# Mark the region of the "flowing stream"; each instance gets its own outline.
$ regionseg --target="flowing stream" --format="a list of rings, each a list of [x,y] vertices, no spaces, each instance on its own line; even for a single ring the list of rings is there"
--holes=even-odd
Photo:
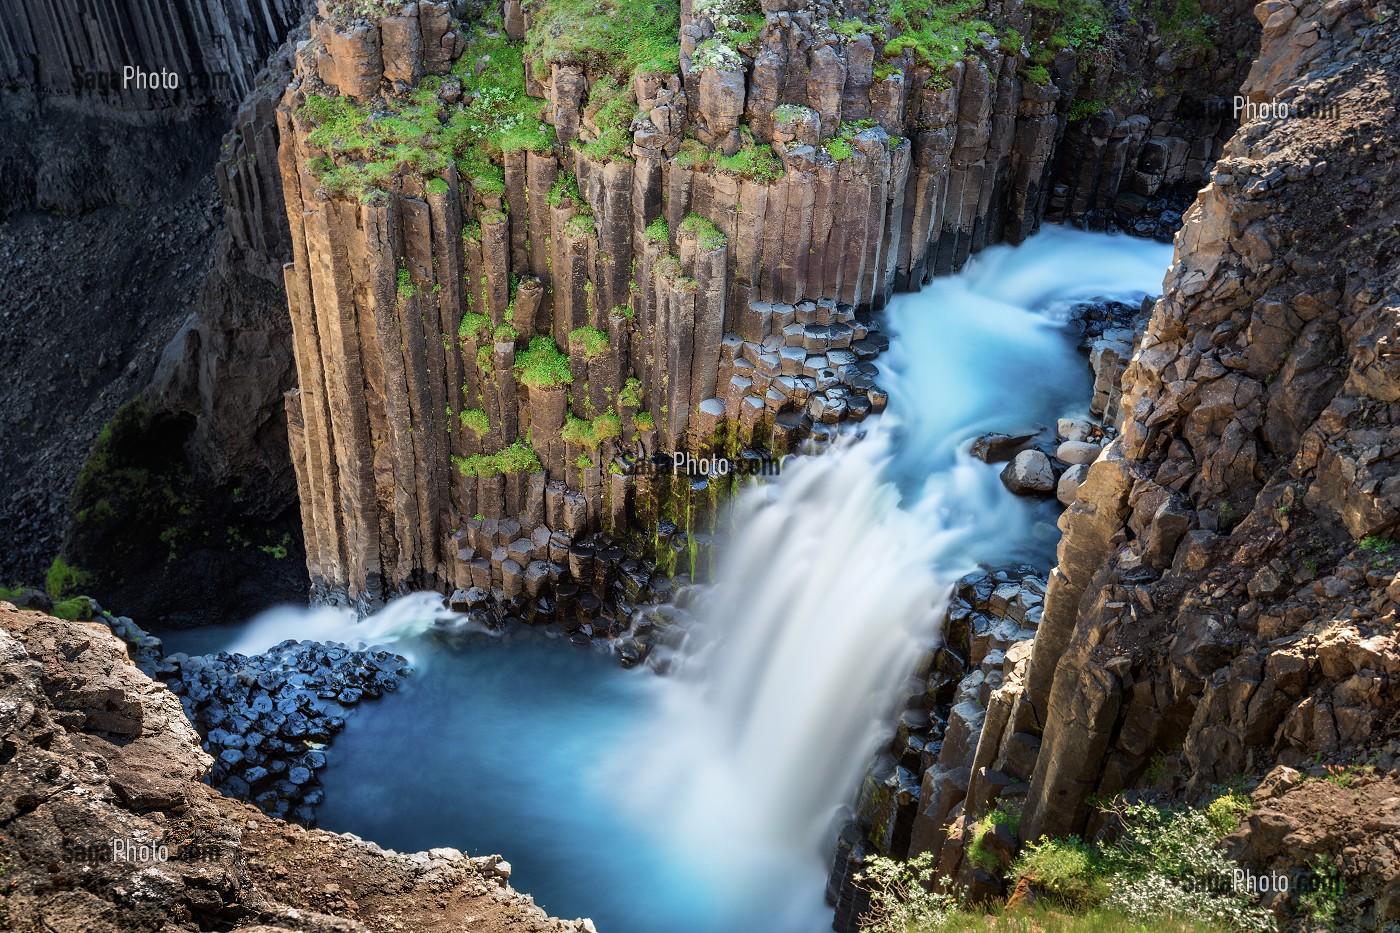
[[[465,650],[439,650],[419,636],[443,610],[430,593],[405,597],[363,623],[332,609],[280,609],[241,628],[167,639],[172,650],[260,650],[288,637],[392,644],[419,668],[399,694],[359,708],[329,754],[320,823],[405,851],[449,844],[473,853],[502,852],[515,866],[513,882],[557,916],[591,916],[603,933],[762,931],[813,933],[830,927],[831,913],[822,898],[831,839],[921,652],[936,644],[941,606],[953,582],[981,562],[1053,562],[1056,504],[1014,497],[999,483],[1000,466],[977,463],[965,450],[980,432],[1052,426],[1056,418],[1088,413],[1089,375],[1064,316],[1072,302],[1098,296],[1130,300],[1159,290],[1172,247],[1051,227],[1017,248],[988,248],[961,273],[894,300],[883,317],[892,347],[878,362],[891,397],[889,411],[819,457],[791,459],[779,480],[741,495],[714,586],[706,590],[668,678],[622,669],[601,653],[575,650],[529,630],[472,639]]]

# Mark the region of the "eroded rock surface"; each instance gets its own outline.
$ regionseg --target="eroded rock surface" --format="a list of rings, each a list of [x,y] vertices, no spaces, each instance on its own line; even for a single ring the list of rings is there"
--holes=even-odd
[[[174,694],[133,667],[122,643],[101,623],[67,622],[0,602],[0,737],[8,751],[0,768],[0,851],[7,867],[6,918],[13,929],[39,928],[72,933],[220,929],[326,931],[437,930],[531,931],[592,929],[586,921],[555,921],[507,885],[511,867],[498,856],[471,858],[449,848],[409,854],[392,853],[351,837],[304,829],[267,818],[255,808],[222,796],[200,780],[212,764]]]

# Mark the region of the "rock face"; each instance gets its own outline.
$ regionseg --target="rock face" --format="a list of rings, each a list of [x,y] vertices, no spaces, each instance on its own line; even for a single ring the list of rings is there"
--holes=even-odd
[[[1167,98],[1132,92],[1088,120],[1071,102],[1107,89],[1116,74],[1153,72],[1146,49],[1172,37],[1136,34],[1094,66],[1046,53],[1059,20],[1020,10],[989,10],[997,25],[1035,38],[1022,49],[992,39],[946,55],[892,40],[921,26],[865,13],[844,33],[803,7],[772,3],[745,19],[725,8],[679,11],[680,63],[622,61],[593,35],[570,44],[580,25],[546,3],[458,22],[441,4],[423,3],[372,15],[326,5],[314,22],[279,110],[281,166],[294,254],[286,273],[299,380],[286,402],[313,587],[369,604],[411,586],[509,593],[554,558],[542,542],[649,528],[656,516],[685,523],[695,491],[638,478],[635,464],[660,451],[787,451],[799,440],[884,408],[873,359],[886,345],[871,317],[895,291],[952,271],[985,244],[1023,239],[1048,215],[1104,227],[1205,172],[1225,131],[1218,107],[1194,112],[1182,102],[1235,88],[1237,65],[1171,74]],[[390,146],[384,139],[386,113],[414,123],[412,141]],[[493,129],[491,107],[520,107],[509,133]],[[1223,14],[1219,28],[1243,45],[1253,28]]]
[[[0,849],[6,865],[5,920],[16,929],[87,931],[234,929],[366,932],[401,925],[426,930],[445,920],[490,930],[585,930],[592,924],[554,920],[508,886],[509,865],[496,856],[469,858],[453,848],[410,854],[392,853],[350,837],[292,827],[221,795],[199,780],[211,765],[176,696],[132,667],[122,643],[101,623],[67,622],[0,603],[0,731],[7,753],[0,767]]]
[[[9,130],[0,144],[0,216],[23,210],[55,210],[72,214],[110,203],[132,205],[160,195],[175,176],[204,169],[203,139],[222,130],[223,116],[251,92],[260,66],[310,7],[304,0],[237,0],[221,4],[136,2],[94,6],[75,0],[8,8],[0,32],[0,114]],[[126,67],[175,74],[177,87],[163,79],[139,84]]]
[[[1231,846],[1249,865],[1285,868],[1323,853],[1366,881],[1354,907],[1379,922],[1396,916],[1394,856],[1378,857],[1360,841],[1388,828],[1390,777],[1362,778],[1368,760],[1384,775],[1396,764],[1395,704],[1400,698],[1400,646],[1395,633],[1400,584],[1400,358],[1397,354],[1396,242],[1384,193],[1396,186],[1397,111],[1376,95],[1396,80],[1396,62],[1368,51],[1394,48],[1400,34],[1374,4],[1261,3],[1265,47],[1245,87],[1254,99],[1287,101],[1300,110],[1285,119],[1249,120],[1230,141],[1178,236],[1176,262],[1122,379],[1119,434],[1089,466],[1061,523],[1064,532],[1024,678],[1005,693],[1005,722],[981,729],[966,784],[988,781],[1022,735],[1039,747],[1019,765],[1027,783],[1020,838],[1097,832],[1102,820],[1089,801],[1157,781],[1186,798],[1239,776],[1272,773],[1256,793],[1257,810]],[[1287,768],[1312,769],[1316,777],[1357,774],[1356,792],[1377,802],[1359,813],[1323,799],[1330,792],[1279,789]]]

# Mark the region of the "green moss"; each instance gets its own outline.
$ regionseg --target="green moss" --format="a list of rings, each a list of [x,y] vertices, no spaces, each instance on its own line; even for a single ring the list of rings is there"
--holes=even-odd
[[[906,50],[912,50],[916,64],[942,70],[986,46],[981,34],[995,35],[998,31],[992,24],[974,15],[984,9],[980,0],[955,0],[951,3],[940,0],[893,0],[890,9],[890,19],[897,33],[885,46],[882,54],[887,58],[896,58]]]
[[[602,81],[594,84],[590,91],[588,107],[593,125],[598,129],[598,137],[581,145],[582,151],[592,158],[607,161],[627,158],[633,140],[631,125],[638,111],[631,82],[621,89],[610,82]]]
[[[621,418],[614,413],[608,412],[590,421],[569,414],[560,435],[567,442],[595,448],[604,441],[621,435]]]
[[[1088,100],[1074,100],[1068,112],[1068,122],[1075,122],[1090,119],[1109,106],[1106,101],[1096,99]]]
[[[637,377],[631,377],[626,380],[619,396],[619,404],[625,407],[634,408],[641,408],[641,397],[642,383]]]
[[[464,338],[472,337],[478,340],[486,339],[491,332],[492,327],[490,318],[483,314],[469,312],[463,315],[458,331],[459,337]]]
[[[452,73],[463,86],[462,104],[449,105],[438,96],[444,80],[440,75],[426,78],[405,97],[374,101],[372,106],[343,97],[309,96],[298,113],[312,128],[306,140],[328,154],[311,160],[307,167],[328,191],[371,199],[397,174],[412,174],[426,179],[428,193],[441,194],[447,191],[442,175],[453,162],[479,192],[498,194],[504,191],[503,172],[491,161],[505,152],[525,148],[546,152],[553,144],[552,130],[538,119],[543,101],[525,94],[522,45],[498,36],[481,34],[473,38]]]
[[[454,463],[462,474],[468,476],[479,476],[512,475],[520,473],[536,473],[543,469],[535,451],[522,439],[518,439],[515,443],[504,449],[492,454],[479,454],[468,457],[453,457]]]
[[[683,168],[694,170],[703,170],[708,168],[714,155],[704,144],[695,139],[688,137],[682,141],[681,146],[674,158],[675,164]]]
[[[619,86],[629,83],[633,74],[674,73],[679,68],[679,4],[673,0],[530,0],[528,7],[532,22],[525,44],[525,55],[545,74],[553,62],[585,66],[590,75],[607,75]]]
[[[538,336],[532,339],[527,349],[516,354],[514,368],[523,384],[534,387],[558,386],[572,383],[573,379],[567,355],[559,351],[552,339],[546,336]]]
[[[464,225],[461,232],[462,238],[464,242],[469,244],[474,243],[479,244],[481,241],[481,228],[479,222],[471,222]]]
[[[581,455],[576,458],[574,462],[577,467],[581,469],[588,469],[593,467],[593,462],[591,458],[586,455]]]
[[[742,146],[733,156],[721,156],[715,159],[715,166],[721,171],[764,185],[770,185],[781,178],[785,170],[782,162],[778,159],[770,145],[755,143],[748,128],[744,126],[741,130]]]
[[[489,342],[478,348],[476,356],[476,364],[480,372],[488,375],[492,373],[494,365],[494,346]]]
[[[92,575],[67,563],[61,555],[54,559],[47,572],[46,579],[46,590],[51,598],[56,599],[72,595],[77,591],[92,585]]]
[[[639,430],[645,431],[654,430],[656,426],[654,417],[648,412],[644,411],[640,411],[633,415],[633,424]]]
[[[577,207],[583,207],[584,203],[579,191],[576,176],[571,172],[564,171],[558,174],[547,199],[550,207],[558,207],[563,204],[570,203]]]
[[[836,161],[839,162],[849,158],[853,153],[853,148],[848,140],[840,137],[834,137],[824,142],[824,147],[829,155]]]
[[[669,226],[664,217],[659,216],[645,228],[644,237],[648,242],[664,246],[669,246],[670,238]]]
[[[607,352],[609,346],[609,342],[607,334],[595,328],[589,327],[581,327],[570,332],[569,337],[571,344],[577,342],[581,344],[586,358],[593,359]]]
[[[495,329],[493,333],[493,340],[496,342],[514,342],[519,339],[520,335],[519,331],[513,326],[509,324],[502,324]]]
[[[575,238],[591,236],[595,230],[595,216],[590,213],[578,213],[571,216],[565,225],[565,230],[567,235]]]
[[[479,438],[489,433],[490,429],[489,420],[484,410],[480,408],[464,410],[460,415],[461,424]]]
[[[696,236],[701,248],[708,251],[724,247],[727,243],[727,238],[711,221],[697,214],[690,214],[683,221],[681,227],[682,231]]]
[[[1047,68],[1043,65],[1034,64],[1024,66],[1021,70],[1021,75],[1023,79],[1032,83],[1043,86],[1050,84],[1050,75]]]
[[[94,606],[92,600],[83,596],[79,596],[55,602],[52,609],[51,614],[55,617],[69,621],[90,620],[94,613]]]

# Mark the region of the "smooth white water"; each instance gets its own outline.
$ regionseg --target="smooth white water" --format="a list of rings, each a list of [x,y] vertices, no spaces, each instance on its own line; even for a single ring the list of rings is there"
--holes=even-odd
[[[719,571],[668,677],[622,698],[561,681],[558,690],[585,705],[568,709],[568,747],[539,710],[511,724],[524,700],[468,695],[474,684],[487,691],[493,662],[482,658],[449,697],[432,694],[427,679],[456,670],[449,664],[420,672],[424,706],[447,718],[390,763],[380,750],[393,724],[382,720],[358,757],[353,752],[358,719],[392,716],[403,695],[358,709],[343,738],[343,774],[326,776],[328,814],[348,822],[327,827],[376,834],[377,816],[403,849],[447,844],[477,851],[480,826],[455,826],[428,789],[494,781],[506,789],[523,764],[496,764],[500,746],[540,746],[527,757],[548,780],[528,795],[570,809],[566,815],[531,809],[529,831],[516,811],[474,814],[505,840],[569,853],[537,871],[572,872],[552,912],[596,916],[605,931],[639,933],[663,926],[692,933],[728,930],[815,933],[831,925],[822,894],[835,816],[849,802],[920,652],[937,644],[937,620],[952,582],[982,561],[1034,560],[1047,567],[1054,554],[1056,506],[1010,496],[998,479],[1000,465],[983,465],[965,454],[969,440],[987,430],[1019,430],[1085,412],[1090,390],[1087,365],[1062,321],[1070,302],[1100,296],[1126,300],[1159,290],[1171,246],[1049,227],[1019,248],[988,248],[962,272],[895,300],[884,315],[892,349],[877,362],[892,399],[888,413],[864,424],[864,439],[839,443],[820,457],[792,459],[778,481],[741,496]],[[284,609],[265,614],[217,647],[252,654],[287,638],[394,644],[422,665],[437,649],[417,637],[446,614],[437,595],[416,593],[359,622],[345,609]],[[487,743],[458,748],[450,723],[480,718],[486,712],[502,729]],[[506,638],[491,641],[492,650],[522,652]],[[609,864],[627,864],[627,878],[608,878]],[[423,791],[403,792],[412,779],[428,781]],[[452,751],[432,750],[434,735]]]
[[[1101,295],[1129,300],[1158,290],[1172,253],[1169,246],[1053,228],[1018,248],[996,247],[976,257],[962,273],[895,300],[885,317],[895,336],[879,381],[891,391],[890,410],[868,426],[865,439],[795,463],[775,484],[749,491],[736,506],[735,534],[717,572],[717,584],[681,650],[677,676],[654,721],[616,760],[633,775],[632,800],[646,819],[664,820],[665,840],[735,902],[736,914],[760,912],[770,930],[815,931],[830,925],[822,894],[834,816],[850,801],[921,651],[937,644],[936,623],[953,582],[981,562],[1048,556],[1055,507],[1016,499],[1001,486],[998,467],[979,463],[965,453],[969,441],[981,432],[1053,424],[1056,417],[1083,413],[1090,393],[1087,369],[1062,321],[1072,301]]]

